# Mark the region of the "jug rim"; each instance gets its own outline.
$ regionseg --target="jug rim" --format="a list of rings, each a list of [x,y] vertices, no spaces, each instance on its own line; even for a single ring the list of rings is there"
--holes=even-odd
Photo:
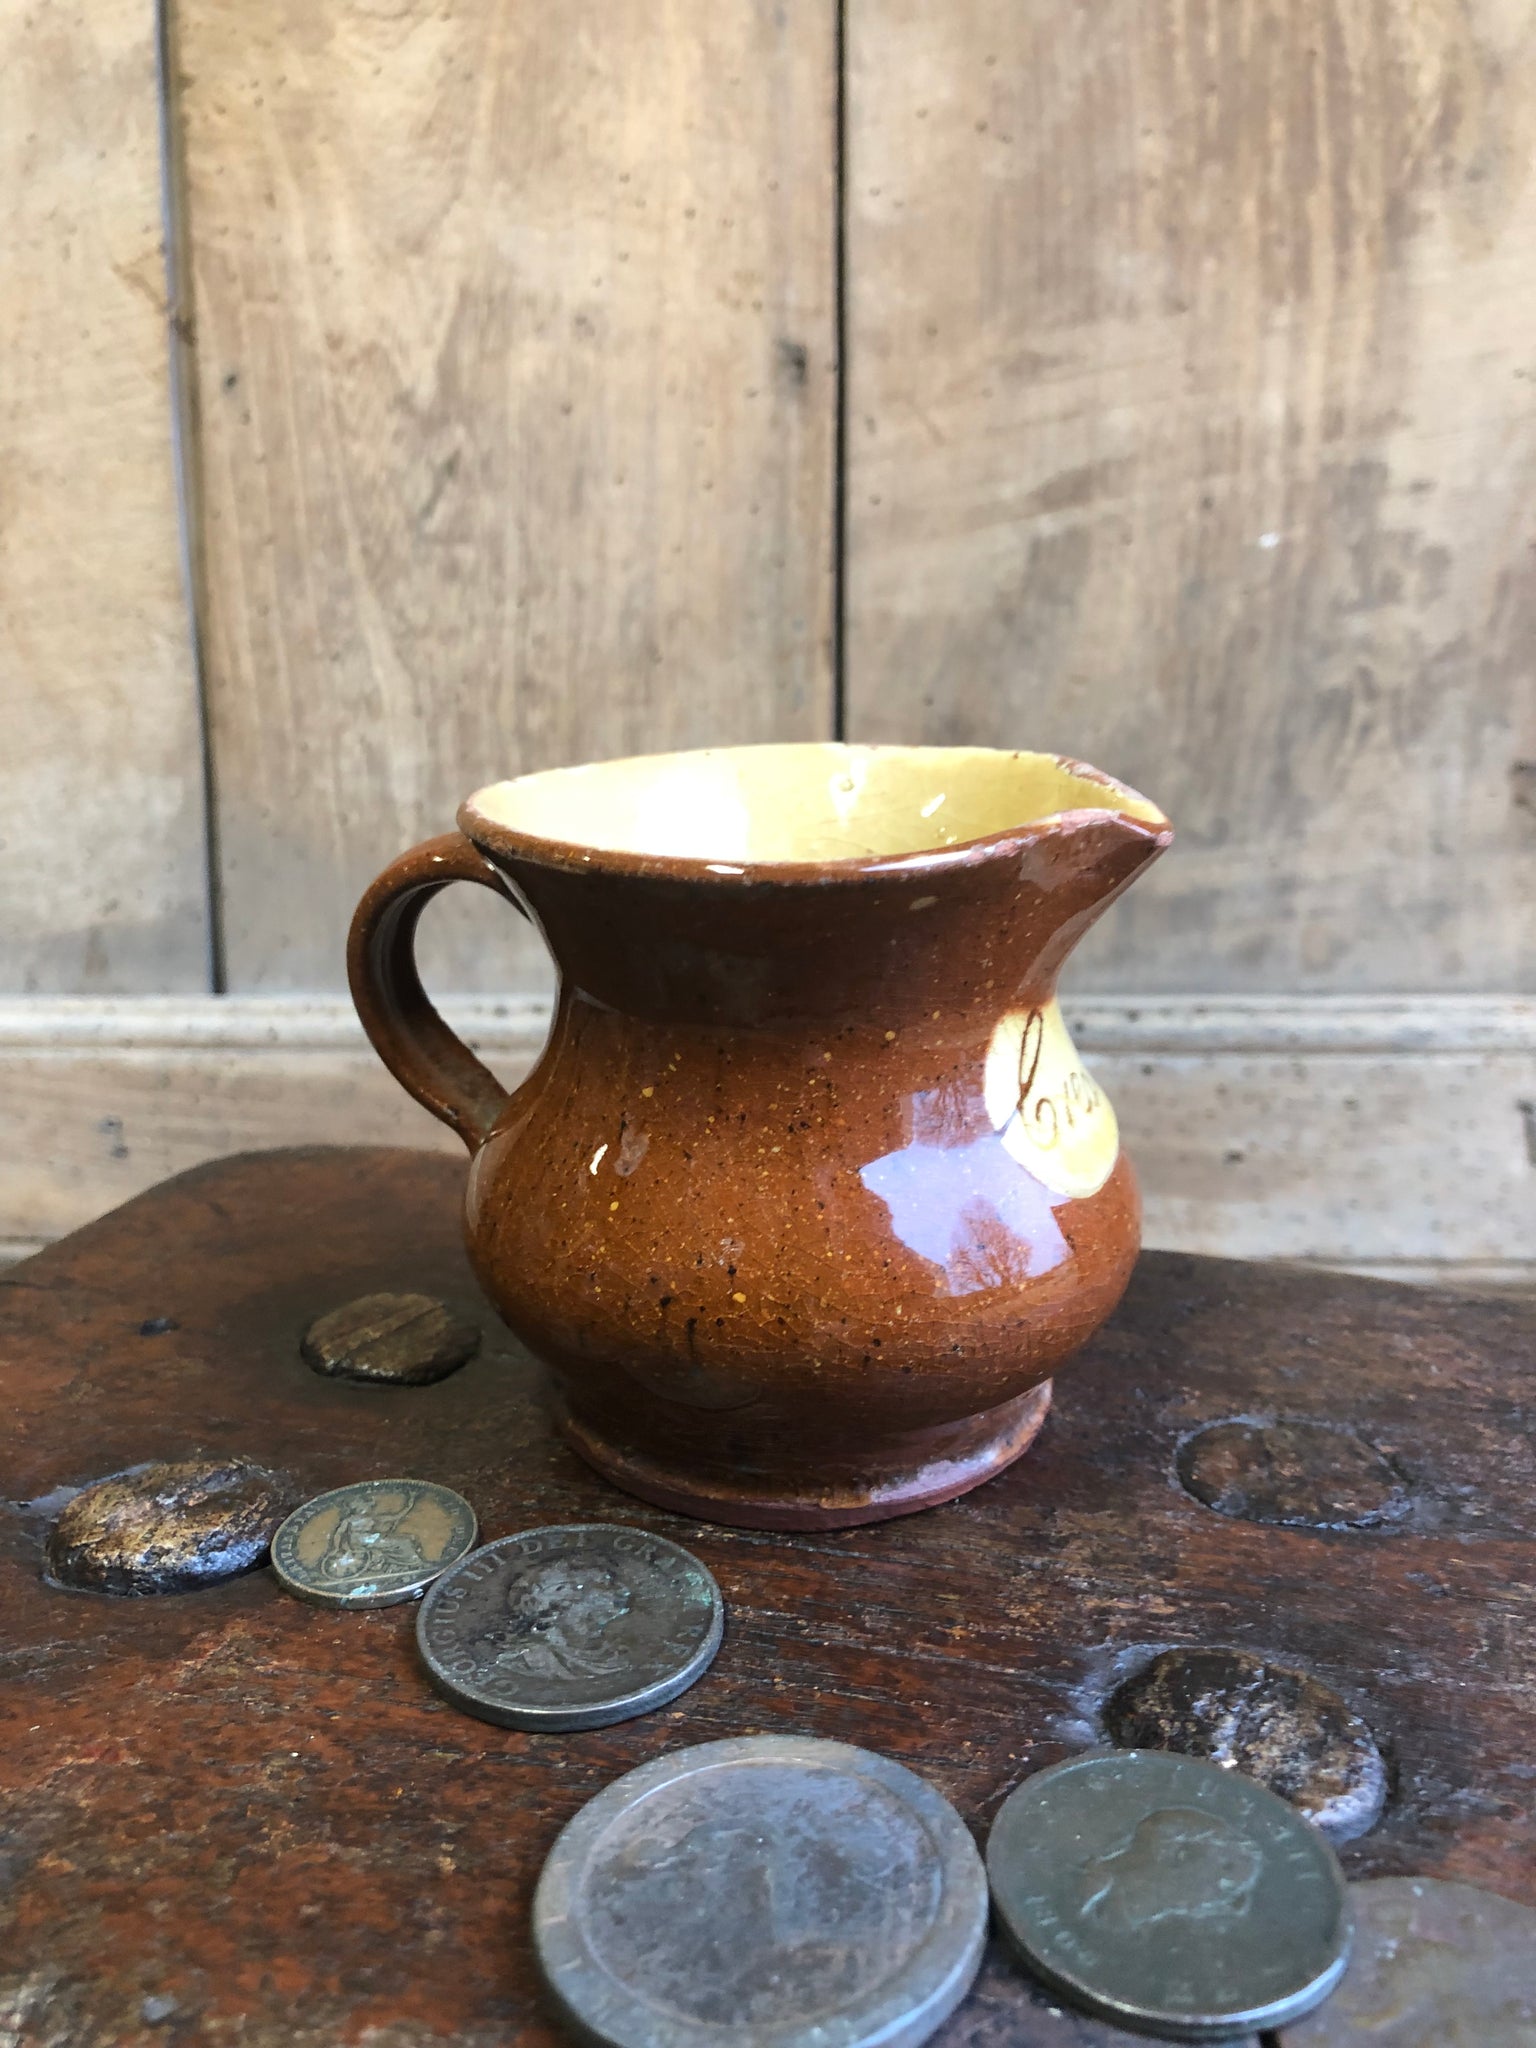
[[[1160,852],[1174,836],[1164,812],[1135,788],[1072,756],[1019,749],[794,740],[657,752],[534,771],[483,786],[465,799],[458,811],[459,828],[484,852],[577,871],[637,874],[698,882],[831,881],[935,872],[1000,856],[1025,842],[1108,823]],[[962,769],[961,802],[936,824]],[[573,825],[586,810],[584,831],[549,829],[569,811]]]

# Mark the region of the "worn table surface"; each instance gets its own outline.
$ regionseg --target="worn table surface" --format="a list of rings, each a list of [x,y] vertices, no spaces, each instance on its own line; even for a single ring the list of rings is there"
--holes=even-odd
[[[1452,1876],[1536,1904],[1536,1445],[1527,1391],[1536,1362],[1536,1306],[1165,1254],[1146,1256],[1118,1315],[1058,1383],[1056,1411],[1035,1450],[1003,1477],[958,1503],[905,1520],[833,1534],[759,1535],[684,1522],[616,1495],[552,1438],[536,1399],[536,1371],[479,1300],[458,1242],[456,1163],[409,1151],[319,1150],[235,1158],[168,1183],[15,1270],[0,1290],[0,1377],[8,1416],[0,1603],[5,1831],[0,1857],[0,2037],[10,2048],[127,2043],[549,2045],[560,2039],[537,1985],[527,1935],[531,1887],[558,1829],[603,1783],[669,1747],[747,1732],[807,1732],[873,1746],[927,1775],[979,1833],[1023,1773],[1098,1740],[1097,1704],[1136,1657],[1164,1644],[1231,1644],[1303,1667],[1336,1688],[1376,1733],[1392,1774],[1385,1816],[1342,1853],[1349,1873]],[[415,1662],[412,1607],[350,1615],[299,1605],[263,1570],[203,1592],[137,1599],[60,1592],[41,1580],[42,1540],[68,1489],[134,1462],[235,1453],[288,1472],[305,1492],[402,1472],[448,1483],[471,1498],[487,1538],[546,1521],[611,1518],[666,1531],[708,1562],[730,1604],[726,1643],[710,1674],[670,1710],[595,1734],[529,1735],[467,1720],[429,1692]],[[1177,1447],[1202,1422],[1317,1417],[1359,1431],[1403,1477],[1395,1520],[1349,1531],[1264,1525],[1215,1513],[1179,1485]],[[481,1355],[438,1385],[387,1388],[320,1378],[299,1357],[299,1336],[317,1315],[351,1297],[383,1289],[424,1291],[486,1325]],[[943,2048],[1074,2048],[1125,2037],[1049,2014],[996,1953],[971,1999],[937,2037]]]

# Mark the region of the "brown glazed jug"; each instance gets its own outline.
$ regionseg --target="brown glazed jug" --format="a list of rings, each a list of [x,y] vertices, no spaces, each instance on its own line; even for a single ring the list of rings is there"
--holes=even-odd
[[[460,830],[403,854],[362,898],[349,939],[350,984],[364,1027],[390,1072],[469,1147],[466,1235],[477,1276],[510,1327],[545,1365],[556,1422],[573,1448],[618,1486],[666,1509],[753,1528],[832,1527],[896,1516],[961,1495],[1016,1459],[1044,1421],[1052,1373],[1116,1305],[1139,1248],[1140,1200],[1111,1106],[1077,1059],[1055,998],[1058,970],[1082,934],[1173,836],[1155,805],[1089,766],[1049,755],[970,749],[826,744],[709,749],[537,773],[484,788],[461,806]],[[510,1095],[435,1013],[415,971],[413,933],[426,900],[455,879],[502,890],[543,934],[560,973],[552,1030],[536,1067]]]

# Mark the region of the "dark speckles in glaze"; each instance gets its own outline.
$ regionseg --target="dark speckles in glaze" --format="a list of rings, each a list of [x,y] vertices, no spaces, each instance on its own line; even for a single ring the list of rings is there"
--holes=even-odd
[[[1156,806],[1077,762],[988,750],[809,746],[715,750],[522,778],[471,797],[453,834],[403,856],[368,891],[354,921],[348,965],[360,1016],[387,1065],[470,1149],[467,1240],[480,1281],[513,1330],[548,1367],[554,1416],[572,1446],[616,1484],[670,1510],[757,1527],[830,1527],[889,1517],[954,1497],[1003,1469],[1039,1429],[1052,1373],[1110,1313],[1139,1250],[1140,1197],[1108,1102],[1076,1055],[1054,995],[1057,973],[1078,938],[1172,838]],[[455,877],[501,887],[534,917],[562,978],[550,1039],[535,1070],[510,1098],[426,1005],[411,957],[413,923],[428,896]]]
[[[1516,1413],[1536,1341],[1536,1301],[1427,1291],[1315,1271],[1147,1253],[1122,1309],[1071,1370],[1048,1451],[953,1509],[838,1538],[709,1536],[654,1519],[717,1570],[742,1624],[705,1681],[665,1713],[582,1738],[513,1735],[452,1713],[413,1670],[407,1612],[349,1618],[296,1607],[262,1571],[204,1595],[123,1602],[59,1593],[39,1583],[40,1526],[60,1513],[59,1485],[132,1465],[176,1426],[318,1483],[411,1459],[474,1498],[494,1530],[626,1516],[625,1504],[555,1440],[537,1405],[538,1371],[518,1345],[429,1389],[384,1399],[317,1380],[292,1350],[307,1308],[396,1283],[463,1303],[473,1298],[458,1226],[463,1160],[425,1150],[346,1148],[225,1158],[163,1185],[5,1276],[5,1395],[16,1418],[1,1511],[0,1631],[7,1648],[7,1957],[25,2045],[137,2043],[141,1999],[174,1995],[179,2013],[154,2039],[289,2048],[363,2040],[571,2048],[538,1986],[526,1914],[542,1860],[570,1815],[621,1771],[734,1728],[788,1729],[865,1744],[927,1773],[979,1832],[1017,1776],[1066,1739],[1091,1642],[1131,1642],[1161,1597],[1176,1598],[1185,1640],[1270,1642],[1280,1618],[1289,1661],[1370,1688],[1364,1716],[1392,1741],[1395,1793],[1377,1830],[1348,1851],[1353,1871],[1431,1871],[1536,1903],[1530,1731],[1536,1716],[1530,1483]],[[1410,1541],[1294,1538],[1225,1521],[1168,1490],[1176,1419],[1337,1408],[1343,1389],[1364,1433],[1443,1487],[1475,1487],[1486,1514],[1475,1535],[1435,1528]],[[1130,2048],[1136,2038],[1038,2013],[1017,1966],[1000,1959],[933,2039],[936,2048]],[[172,1244],[183,1338],[140,1339],[146,1280]]]

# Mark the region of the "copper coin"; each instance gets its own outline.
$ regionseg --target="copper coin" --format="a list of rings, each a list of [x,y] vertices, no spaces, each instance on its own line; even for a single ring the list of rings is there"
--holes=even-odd
[[[476,1517],[466,1500],[448,1488],[416,1479],[363,1481],[320,1495],[299,1508],[282,1524],[272,1542],[273,1573],[290,1593],[313,1604],[358,1609],[385,1607],[418,1597],[439,1575],[471,1551],[477,1536]]]
[[[1387,1793],[1387,1770],[1370,1730],[1333,1689],[1308,1672],[1225,1647],[1179,1647],[1160,1652],[1119,1684],[1103,1707],[1103,1723],[1113,1743],[1126,1749],[1164,1749],[1205,1759],[1265,1784],[1338,1842],[1365,1833],[1380,1815]]]
[[[431,1384],[448,1376],[474,1356],[482,1344],[480,1327],[458,1317],[442,1302],[423,1295],[381,1293],[355,1299],[318,1317],[305,1332],[299,1349],[308,1364],[323,1376],[366,1382],[407,1385]]]
[[[467,1557],[432,1588],[417,1620],[418,1649],[434,1686],[463,1710],[500,1725],[559,1731],[607,1726],[667,1704],[704,1674],[722,1642],[724,1605],[712,1574],[684,1548],[641,1528],[603,1523],[538,1528],[501,1539]]]
[[[1469,1885],[1425,1879],[1393,1878],[1357,1882],[1348,1887],[1355,1918],[1354,1950],[1342,1985],[1323,2007],[1282,2033],[1283,2048],[1532,2048],[1536,2041],[1536,1911]]]

